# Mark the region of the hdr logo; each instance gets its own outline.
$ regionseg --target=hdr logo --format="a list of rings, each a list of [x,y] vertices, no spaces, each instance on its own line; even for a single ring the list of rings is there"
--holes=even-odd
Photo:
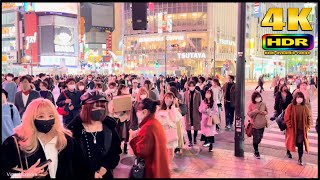
[[[314,39],[312,35],[308,34],[266,34],[262,36],[262,47],[265,51],[264,55],[274,55],[278,54],[285,55],[291,55],[295,54],[304,55],[308,55],[312,53],[308,52],[313,49],[314,45]],[[298,31],[300,25],[301,31],[312,31],[312,28],[307,18],[313,8],[302,8],[299,14],[299,8],[287,8],[287,25],[283,20],[283,8],[270,8],[261,22],[261,27],[272,27],[272,31],[282,31],[283,27],[287,26],[288,31]]]

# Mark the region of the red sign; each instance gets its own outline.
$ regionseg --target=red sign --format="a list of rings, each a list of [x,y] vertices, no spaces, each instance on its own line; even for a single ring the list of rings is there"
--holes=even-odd
[[[28,55],[32,57],[32,64],[38,64],[39,62],[39,45],[38,41],[39,37],[38,30],[38,18],[36,14],[34,13],[28,13],[30,14],[25,14],[25,55]]]

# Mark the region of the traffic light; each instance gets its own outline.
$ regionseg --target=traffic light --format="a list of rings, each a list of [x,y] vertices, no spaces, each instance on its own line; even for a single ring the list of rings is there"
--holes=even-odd
[[[155,63],[155,68],[159,68],[159,64],[157,60]]]

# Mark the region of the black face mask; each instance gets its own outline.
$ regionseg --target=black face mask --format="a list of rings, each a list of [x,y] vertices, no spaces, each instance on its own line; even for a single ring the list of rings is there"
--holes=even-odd
[[[39,120],[35,119],[34,122],[36,129],[40,132],[44,133],[48,133],[52,128],[55,122],[54,123],[54,119],[46,120]]]
[[[99,110],[96,110],[91,112],[91,119],[94,121],[103,121],[105,119],[105,115],[106,111],[103,109]]]

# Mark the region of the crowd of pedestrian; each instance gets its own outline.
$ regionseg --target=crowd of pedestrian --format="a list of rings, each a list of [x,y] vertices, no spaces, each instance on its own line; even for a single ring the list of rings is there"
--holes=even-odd
[[[42,73],[36,76],[25,75],[19,78],[10,73],[2,77],[2,148],[6,153],[1,154],[2,176],[21,177],[29,178],[42,176],[55,178],[72,176],[82,178],[113,178],[113,171],[119,163],[121,153],[133,155],[138,159],[143,159],[145,163],[144,178],[153,178],[170,177],[170,169],[177,167],[172,158],[183,155],[184,144],[190,147],[198,144],[198,134],[201,130],[202,146],[208,147],[208,153],[213,152],[214,136],[222,130],[221,121],[225,121],[225,130],[230,131],[234,130],[234,116],[236,104],[236,85],[234,76],[228,75],[223,86],[219,77],[203,76],[155,76],[151,79],[140,76],[127,74],[117,75],[69,75],[57,76],[47,75]],[[288,90],[285,79],[279,79],[275,91],[275,119],[283,112],[283,121],[287,124],[286,135],[287,155],[295,151],[294,146],[298,146],[299,158],[299,163],[302,164],[301,145],[305,145],[307,150],[308,145],[306,133],[312,122],[310,117],[311,111],[310,100],[312,95],[306,86],[314,84],[301,81],[293,95]],[[267,117],[268,111],[260,93],[263,88],[263,77],[261,77],[260,92],[253,92],[248,111],[249,120],[253,125],[252,133],[253,137],[254,156],[260,158],[258,146],[263,136],[264,128],[268,126]],[[60,94],[55,101],[52,90],[59,88]],[[221,116],[221,111],[225,111],[225,117]]]

